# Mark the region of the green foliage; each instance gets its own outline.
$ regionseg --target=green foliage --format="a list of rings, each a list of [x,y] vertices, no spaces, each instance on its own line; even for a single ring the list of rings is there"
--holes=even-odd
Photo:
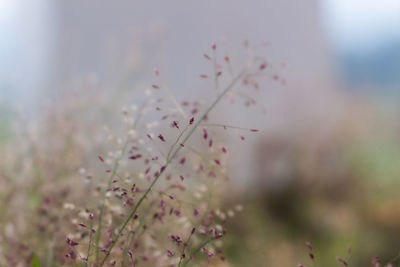
[[[35,256],[37,255],[33,255],[31,261],[31,266],[34,267],[40,267],[42,266],[39,261],[37,257]]]

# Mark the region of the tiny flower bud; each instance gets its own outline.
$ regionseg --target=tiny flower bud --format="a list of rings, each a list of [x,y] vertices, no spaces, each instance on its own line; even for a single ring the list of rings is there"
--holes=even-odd
[[[206,139],[208,138],[208,133],[206,128],[203,128],[203,138]]]
[[[168,257],[172,257],[176,254],[170,250],[167,250],[167,253]]]
[[[162,134],[159,134],[158,137],[162,142],[165,142],[165,139]]]
[[[160,173],[163,173],[161,172],[165,171],[166,167],[164,164],[160,169]]]
[[[140,154],[136,154],[131,156],[128,158],[134,160],[141,158],[143,156]]]
[[[348,266],[348,264],[346,260],[340,257],[339,257],[336,259],[344,265],[344,266]]]

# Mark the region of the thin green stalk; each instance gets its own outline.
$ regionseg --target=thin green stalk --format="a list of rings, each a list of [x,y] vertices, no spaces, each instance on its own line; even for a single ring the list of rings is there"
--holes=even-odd
[[[171,146],[166,158],[168,160],[170,155],[173,150],[173,149],[179,141],[182,136],[186,131],[189,128],[187,127],[182,131],[181,131],[177,138],[172,146]]]
[[[112,242],[106,254],[100,264],[100,266],[103,266],[105,262],[111,253],[112,250],[128,223],[133,217],[136,213],[137,210],[140,206],[146,197],[150,192],[162,174],[160,171],[158,174],[139,200],[134,207],[127,218],[122,225],[118,231],[116,238]],[[242,71],[225,89],[214,101],[207,109],[201,117],[193,126],[185,137],[182,142],[183,146],[187,142],[194,132],[209,113],[217,104],[222,98],[246,72]],[[181,150],[182,146],[178,146],[167,160],[164,166],[165,166],[164,170],[166,170],[176,155]]]
[[[101,237],[102,220],[105,204],[105,202],[107,190],[106,190],[102,199],[101,203],[99,216],[98,221],[97,233],[96,238],[96,248],[95,259],[95,263],[97,263],[99,259],[99,245]],[[107,188],[111,186],[112,182],[112,181],[116,175],[119,165],[120,161],[125,154],[125,152],[129,143],[129,139],[128,137],[124,144],[121,154],[119,156],[115,161],[107,184]]]
[[[123,253],[122,266],[126,266],[125,265],[127,258],[128,252],[132,244],[133,244],[134,236],[132,232],[129,232],[127,236],[126,241],[129,244],[124,248]]]
[[[183,246],[181,253],[180,262],[179,260],[178,267],[180,267],[181,263],[183,259],[182,255],[184,254],[187,247],[187,246],[189,243],[194,233],[191,233]],[[187,245],[185,245],[186,243]]]
[[[214,50],[213,60],[214,70],[214,74],[215,86],[217,94],[220,92],[218,92],[219,90],[219,86],[218,81],[219,77],[218,76],[217,63],[217,59],[216,50]]]
[[[91,246],[92,240],[92,231],[93,223],[93,219],[90,219],[89,232],[90,230],[89,237],[89,241],[87,254],[86,261],[86,266],[90,267],[89,266],[89,259]]]
[[[105,191],[101,201],[100,210],[98,221],[97,233],[96,237],[95,258],[95,265],[97,265],[99,258],[99,245],[101,237],[102,219],[104,210],[105,202],[107,191]],[[128,137],[125,142],[122,149],[121,153],[117,158],[114,163],[111,174],[110,175],[109,180],[107,184],[108,189],[111,185],[113,180],[117,174],[117,172],[119,165],[120,161],[125,154],[127,148],[129,144],[130,138]],[[140,118],[142,113],[139,109],[139,113],[132,127],[133,129],[137,127],[136,126]],[[143,108],[144,104],[143,104],[141,108]]]
[[[218,127],[234,129],[248,131],[256,131],[256,130],[249,128],[240,127],[231,125],[220,124],[214,123],[208,123],[203,125],[213,127]]]
[[[215,240],[217,238],[213,238],[208,240],[207,240],[200,244],[189,256],[187,260],[183,263],[182,267],[185,267],[191,260],[194,255],[198,253],[201,249],[202,248],[204,247],[209,243]],[[179,266],[177,267],[180,267],[180,263]]]
[[[165,86],[164,88],[172,102],[174,103],[177,109],[181,114],[184,118],[187,118],[187,116],[182,108],[179,104],[175,97],[172,93],[168,88],[168,87]]]

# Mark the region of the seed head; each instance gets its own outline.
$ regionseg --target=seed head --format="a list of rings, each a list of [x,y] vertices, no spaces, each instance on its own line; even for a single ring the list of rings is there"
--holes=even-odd
[[[174,120],[172,124],[172,126],[178,129],[179,129],[179,127],[178,122]]]
[[[140,154],[136,154],[131,156],[130,155],[129,159],[134,160],[141,158],[143,156]]]
[[[336,259],[344,265],[344,266],[348,266],[348,264],[346,260],[340,257],[339,257]]]
[[[67,244],[69,244],[71,246],[75,246],[79,245],[79,243],[75,241],[74,241],[68,237],[66,239]]]
[[[208,137],[208,133],[206,128],[203,128],[203,138],[206,140]]]
[[[196,209],[195,208],[193,212],[194,216],[195,216],[199,215],[199,211]]]
[[[165,139],[163,135],[161,134],[159,134],[158,137],[162,142],[165,142]]]
[[[176,254],[170,250],[167,250],[167,253],[168,257],[172,257]]]

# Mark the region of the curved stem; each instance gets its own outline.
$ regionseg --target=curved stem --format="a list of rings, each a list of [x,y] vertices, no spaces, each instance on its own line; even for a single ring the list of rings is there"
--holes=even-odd
[[[89,267],[89,261],[91,246],[92,241],[92,237],[93,231],[92,233],[93,224],[93,220],[91,219],[90,218],[91,222],[90,220],[89,231],[89,241],[87,253],[86,262],[86,266]]]
[[[187,126],[178,136],[174,143],[170,148],[167,155],[166,159],[168,160],[172,151],[173,151],[173,149],[179,141],[182,136],[186,131],[188,128]]]
[[[105,191],[101,201],[99,213],[97,232],[96,236],[95,257],[95,265],[99,264],[98,263],[99,257],[99,245],[101,237],[102,219],[104,211],[106,195],[107,191]],[[117,157],[115,161],[107,184],[107,188],[106,189],[112,184],[113,179],[117,176],[117,172],[119,165],[120,161],[125,154],[128,146],[129,144],[130,138],[128,137],[125,142],[122,149],[121,153],[118,158]],[[143,104],[132,127],[132,128],[136,128],[136,126],[141,117],[142,114],[141,109],[143,109],[144,105],[145,104]]]
[[[191,253],[187,260],[184,262],[182,266],[185,267],[191,260],[194,255],[198,253],[201,249],[202,248],[204,247],[209,243],[215,240],[217,238],[213,238],[208,240],[207,240],[200,244],[193,252],[194,253]],[[178,266],[180,267],[180,265]]]
[[[99,214],[97,231],[96,238],[96,245],[95,250],[96,248],[95,259],[95,263],[97,263],[99,259],[99,245],[101,237],[102,219],[104,211],[106,194],[107,190],[106,190],[102,199],[101,205],[100,206],[100,210]],[[111,186],[112,181],[116,175],[118,167],[119,167],[119,163],[125,153],[126,150],[129,143],[129,139],[128,137],[126,141],[124,144],[122,151],[120,155],[115,161],[107,186],[107,188]]]
[[[105,262],[111,253],[112,250],[124,230],[129,222],[133,217],[140,206],[146,197],[150,192],[159,179],[163,172],[160,171],[153,181],[136,204],[125,221],[124,222],[118,231],[117,235],[111,244],[106,254],[100,264],[100,266],[103,266]],[[224,90],[213,102],[207,109],[200,118],[193,126],[183,140],[182,144],[186,143],[204,119],[208,114],[218,103],[222,98],[235,84],[247,71],[242,71]],[[164,166],[164,170],[166,170],[176,155],[181,150],[182,146],[178,146],[167,160]]]

